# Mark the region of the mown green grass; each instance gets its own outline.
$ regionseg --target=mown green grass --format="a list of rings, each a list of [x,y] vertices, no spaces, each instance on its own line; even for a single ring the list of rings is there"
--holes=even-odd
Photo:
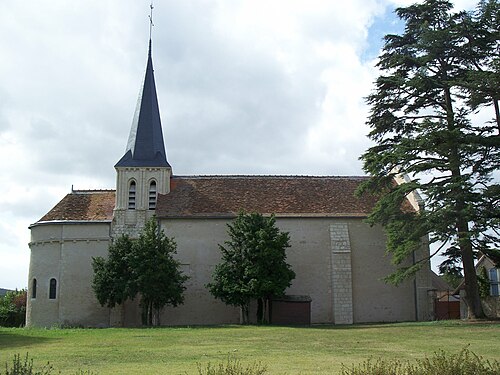
[[[197,364],[217,363],[227,360],[228,354],[245,364],[257,361],[267,364],[270,374],[334,374],[339,372],[342,363],[348,365],[361,362],[369,357],[410,360],[427,356],[440,349],[455,353],[468,344],[470,350],[488,359],[500,360],[500,324],[488,323],[469,324],[458,321],[442,322],[385,324],[348,326],[279,327],[269,326],[241,326],[141,329],[18,329],[0,328],[0,369],[18,353],[24,356],[28,351],[36,366],[41,366],[48,361],[63,374],[73,374],[78,370],[91,370],[100,374],[197,374]]]

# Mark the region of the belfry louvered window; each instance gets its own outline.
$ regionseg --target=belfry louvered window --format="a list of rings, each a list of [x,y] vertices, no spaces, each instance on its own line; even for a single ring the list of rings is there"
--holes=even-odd
[[[156,183],[155,181],[151,181],[149,188],[149,208],[150,210],[154,210],[156,208],[157,192],[156,187]]]
[[[135,181],[132,180],[130,183],[129,187],[128,202],[128,209],[132,209],[132,210],[136,208],[136,185]]]

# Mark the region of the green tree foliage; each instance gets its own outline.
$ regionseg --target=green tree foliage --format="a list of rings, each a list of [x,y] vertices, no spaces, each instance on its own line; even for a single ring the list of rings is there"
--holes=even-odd
[[[145,314],[146,325],[159,324],[160,310],[166,305],[170,305],[176,307],[184,302],[183,292],[186,289],[184,285],[188,278],[188,276],[182,274],[180,267],[180,262],[174,259],[172,255],[176,253],[176,244],[173,238],[168,238],[158,226],[157,221],[153,218],[147,222],[143,231],[134,243],[131,259],[133,265],[132,272],[132,278],[135,280],[137,291],[141,296],[141,305]]]
[[[286,263],[286,254],[285,250],[289,246],[289,234],[281,231],[276,227],[275,216],[265,217],[261,214],[240,212],[238,216],[232,223],[228,224],[228,232],[230,240],[225,242],[225,246],[219,245],[222,255],[222,262],[216,266],[213,275],[213,281],[207,285],[210,292],[217,298],[230,305],[242,308],[244,323],[248,323],[248,306],[251,300],[257,299],[259,306],[257,318],[258,322],[263,322],[269,299],[273,296],[282,296],[286,288],[290,286],[295,274],[290,265]]]
[[[97,298],[99,302],[102,306],[106,305],[111,308],[121,304],[130,298],[134,298],[137,293],[137,289],[135,285],[135,280],[131,277],[133,266],[131,259],[133,252],[133,240],[124,235],[116,239],[109,248],[107,259],[100,257],[93,258],[93,262],[94,276],[92,285]]]
[[[21,290],[11,291],[7,292],[5,296],[0,297],[0,326],[13,327],[20,327],[25,325],[26,314],[27,292],[24,288]]]
[[[134,299],[138,294],[141,298],[140,303],[143,310],[144,321],[145,325],[160,325],[160,311],[166,305],[178,306],[183,303],[184,282],[189,278],[180,271],[180,263],[172,257],[176,252],[176,244],[172,238],[168,238],[158,226],[156,219],[152,218],[146,224],[138,239],[133,240],[127,236],[121,236],[110,246],[108,258],[97,257],[93,259],[94,276],[93,287],[97,298],[101,305],[111,307],[122,304],[128,299]]]
[[[480,298],[484,298],[490,296],[490,282],[486,268],[482,265],[479,269],[478,277]]]
[[[368,221],[373,224],[380,223],[385,227],[388,239],[387,248],[399,269],[386,279],[396,284],[413,275],[428,259],[417,259],[411,266],[403,266],[421,246],[421,238],[430,233],[430,243],[442,244],[438,251],[447,246],[442,270],[463,270],[469,318],[483,317],[474,262],[479,250],[500,261],[498,249],[500,224],[500,186],[492,178],[493,173],[499,170],[500,123],[498,113],[498,100],[500,96],[498,81],[499,19],[499,0],[482,1],[475,12],[453,12],[451,3],[445,0],[427,0],[419,4],[397,9],[396,13],[406,24],[403,35],[386,35],[384,48],[377,65],[383,73],[376,79],[375,89],[367,98],[371,111],[368,123],[371,129],[368,137],[376,143],[362,155],[365,170],[373,177],[360,188],[360,193],[371,191],[380,197]],[[420,192],[425,202],[425,209],[417,212],[407,209],[403,203],[407,195],[416,191]],[[481,116],[474,115],[480,108],[482,117],[487,113],[494,114],[492,121],[480,121]],[[402,184],[394,184],[394,178],[399,174],[409,177]]]
[[[500,83],[500,46],[499,48],[500,33],[499,29],[500,23],[500,8],[497,0],[483,0],[479,2],[476,12],[470,14],[462,13],[462,22],[460,26],[460,34],[463,38],[464,44],[463,43],[464,54],[461,56],[467,67],[465,80],[459,83],[467,92],[466,101],[473,111],[485,106],[493,106],[494,114],[494,122],[500,131],[500,110],[499,105],[500,95],[499,91]]]
[[[442,270],[441,275],[441,276],[451,287],[455,289],[459,286],[463,279],[463,277],[461,273],[455,269],[449,271],[447,270]]]

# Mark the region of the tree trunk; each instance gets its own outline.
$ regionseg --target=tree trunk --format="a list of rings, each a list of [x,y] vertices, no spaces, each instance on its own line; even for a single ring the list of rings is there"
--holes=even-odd
[[[456,217],[456,227],[459,247],[461,253],[464,276],[466,297],[465,298],[468,308],[468,319],[473,319],[484,318],[479,292],[478,283],[474,262],[474,255],[470,236],[468,220],[464,215],[466,207],[465,193],[462,180],[461,161],[458,141],[452,138],[449,141],[449,153],[448,158],[452,184],[451,191],[455,200],[454,203],[454,209]],[[444,89],[447,117],[447,128],[451,135],[456,131],[457,125],[455,121],[453,106],[453,102],[451,98],[451,93],[449,88]]]
[[[155,325],[157,326],[161,326],[160,316],[161,310],[160,308],[156,308],[155,310],[156,318]]]
[[[242,305],[240,306],[242,319],[242,324],[244,325],[248,324],[249,320],[249,313],[248,304],[246,305]]]
[[[153,311],[152,304],[150,301],[148,304],[148,321],[147,325],[150,327],[152,326],[153,322]]]
[[[459,167],[459,163],[450,162],[452,171],[452,180],[455,185],[452,189],[455,199],[456,230],[457,230],[458,243],[461,255],[464,274],[465,290],[466,294],[465,298],[468,308],[468,319],[475,319],[484,318],[484,314],[481,303],[477,277],[474,262],[474,254],[469,229],[469,224],[467,220],[463,215],[466,208],[465,199],[464,197],[465,193],[460,184],[461,172]],[[452,160],[459,160],[458,156],[458,152],[455,147],[452,151]]]
[[[270,298],[268,301],[268,312],[269,324],[272,324],[272,301]]]
[[[264,306],[263,298],[258,298],[257,301],[258,306],[257,307],[257,322],[258,324],[262,324],[263,322],[263,318]]]
[[[500,135],[500,113],[499,102],[497,99],[493,99],[494,108],[495,112],[495,117],[498,129]]]
[[[267,295],[263,302],[263,323],[268,323],[268,306],[269,298]]]
[[[467,234],[468,232],[468,223],[464,220],[459,220],[457,227],[459,239],[460,249],[462,257],[462,262],[464,274],[464,282],[466,295],[465,298],[468,310],[468,319],[479,319],[485,317],[482,307],[476,271],[474,263],[474,259],[472,245],[470,239]]]
[[[459,167],[452,168],[453,181],[456,186],[452,188],[455,198],[456,227],[464,274],[464,281],[466,294],[465,298],[468,308],[468,319],[477,319],[484,318],[484,314],[481,303],[477,277],[474,262],[474,254],[469,229],[469,225],[467,219],[463,216],[466,206],[464,197],[465,193],[460,185],[459,181],[461,174]],[[457,151],[453,150],[452,154],[458,155]]]

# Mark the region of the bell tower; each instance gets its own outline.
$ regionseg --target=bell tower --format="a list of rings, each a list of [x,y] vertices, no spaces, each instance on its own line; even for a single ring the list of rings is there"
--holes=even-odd
[[[146,71],[143,85],[139,97],[125,153],[115,166],[117,174],[116,191],[116,198],[112,232],[113,237],[123,234],[127,234],[133,237],[137,236],[147,220],[155,213],[157,194],[167,194],[170,190],[170,179],[172,171],[171,167],[167,160],[162,130],[153,69],[150,38]]]

